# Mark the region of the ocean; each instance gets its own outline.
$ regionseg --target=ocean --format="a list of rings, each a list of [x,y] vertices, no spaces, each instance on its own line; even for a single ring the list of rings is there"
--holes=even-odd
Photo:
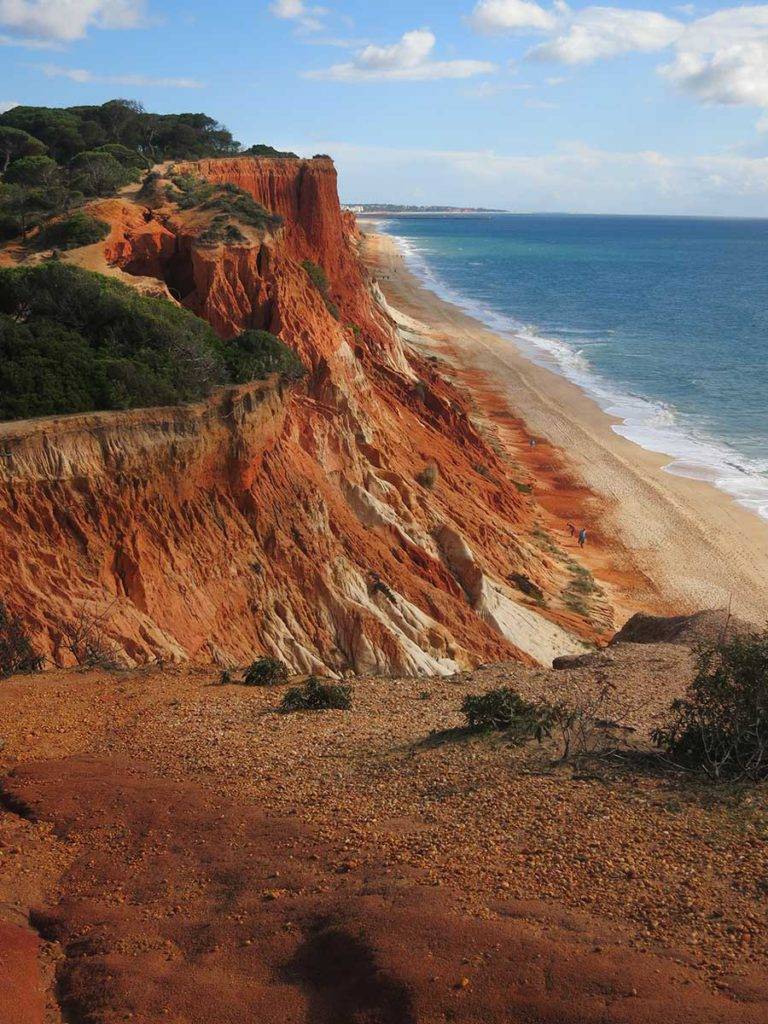
[[[558,215],[475,215],[471,216],[386,216],[377,226],[398,241],[410,269],[433,291],[511,339],[530,359],[559,372],[588,392],[606,412],[622,420],[613,430],[645,448],[669,456],[668,472],[710,481],[762,517],[768,519],[768,220]]]

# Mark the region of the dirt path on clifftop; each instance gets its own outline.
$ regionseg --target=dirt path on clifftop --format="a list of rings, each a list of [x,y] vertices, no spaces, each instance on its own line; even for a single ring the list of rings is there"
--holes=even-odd
[[[212,673],[190,670],[52,674],[4,682],[0,692],[4,809],[0,815],[0,919],[18,930],[18,948],[5,946],[5,991],[24,977],[25,1015],[0,998],[0,1024],[51,1024],[62,1021],[198,1024],[436,1024],[449,1021],[483,1024],[762,1024],[768,1019],[768,938],[741,851],[752,848],[750,818],[671,793],[670,783],[638,774],[599,778],[551,770],[514,752],[503,739],[462,736],[458,708],[463,693],[505,683],[522,687],[580,686],[585,674],[540,672],[509,664],[462,679],[354,680],[353,711],[284,716],[274,712],[284,689],[212,685]],[[658,693],[656,674],[683,679],[689,662],[683,649],[659,646],[618,667],[633,693]]]
[[[579,515],[591,538],[583,557],[599,578],[613,585],[613,597],[625,612],[642,608],[668,614],[730,605],[734,613],[760,624],[768,618],[768,524],[710,485],[663,472],[670,459],[641,449],[613,432],[610,425],[620,422],[605,415],[587,395],[562,377],[530,362],[508,341],[423,287],[407,269],[395,242],[385,235],[367,234],[361,252],[393,308],[418,321],[406,335],[414,346],[442,357],[468,386],[483,412],[490,417],[531,470],[537,499],[558,520],[560,541],[568,542],[567,521]],[[546,443],[531,451],[526,443],[531,435]]]

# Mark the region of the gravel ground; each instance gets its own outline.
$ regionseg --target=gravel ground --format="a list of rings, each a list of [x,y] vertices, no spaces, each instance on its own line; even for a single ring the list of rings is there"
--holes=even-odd
[[[540,901],[621,924],[635,949],[671,947],[715,979],[764,973],[768,958],[766,898],[768,891],[768,788],[709,787],[648,757],[647,732],[670,697],[681,691],[691,672],[688,649],[663,645],[623,645],[594,656],[590,667],[557,672],[498,664],[450,679],[354,679],[353,710],[283,715],[275,711],[284,689],[216,685],[216,672],[188,668],[106,675],[75,673],[4,683],[0,697],[0,735],[5,737],[4,764],[81,752],[135,759],[170,779],[193,779],[218,792],[309,823],[344,872],[382,864],[394,871],[418,871],[431,885],[457,891],[464,913],[491,917],[499,900]],[[502,734],[467,734],[459,703],[465,693],[485,690],[511,684],[525,694],[586,701],[607,690],[613,710],[631,727],[623,754],[561,764],[557,743],[516,750]],[[33,890],[45,888],[67,857],[60,842],[11,817],[1,833],[0,896],[21,906]]]

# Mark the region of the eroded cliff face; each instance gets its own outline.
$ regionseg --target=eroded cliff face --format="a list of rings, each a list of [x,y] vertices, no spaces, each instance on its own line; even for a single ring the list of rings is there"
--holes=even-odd
[[[136,281],[192,308],[227,338],[245,327],[267,327],[297,350],[311,371],[305,383],[288,390],[275,381],[221,390],[203,405],[0,425],[0,593],[29,622],[40,645],[60,664],[72,661],[63,628],[80,616],[98,616],[126,664],[157,659],[244,662],[262,652],[281,656],[298,672],[441,673],[495,658],[547,661],[595,636],[593,626],[571,613],[542,608],[508,582],[514,572],[531,578],[547,594],[559,586],[556,567],[527,539],[537,512],[531,498],[519,490],[509,458],[480,435],[471,418],[470,399],[406,347],[367,281],[356,255],[354,225],[340,211],[332,162],[244,159],[201,162],[185,169],[212,180],[238,184],[285,222],[274,234],[250,231],[242,245],[201,245],[195,217],[121,200],[104,200],[97,211],[114,225],[104,249],[107,260]],[[325,269],[336,317],[301,265],[307,258]],[[438,471],[434,484],[419,475],[433,461]]]

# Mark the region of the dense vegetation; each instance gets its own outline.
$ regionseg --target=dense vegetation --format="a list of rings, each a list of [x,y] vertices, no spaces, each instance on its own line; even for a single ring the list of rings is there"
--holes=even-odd
[[[123,99],[115,99],[98,106],[79,106],[67,108],[15,106],[0,116],[0,126],[23,132],[42,143],[50,157],[63,167],[80,153],[104,149],[123,163],[119,156],[125,150],[138,165],[148,168],[155,163],[170,159],[193,159],[231,155],[240,151],[240,145],[226,128],[204,113],[159,114],[148,112],[138,103]]]
[[[159,114],[148,112],[138,103],[117,98],[99,106],[60,108],[17,106],[0,115],[0,239],[23,235],[52,217],[78,207],[86,198],[110,195],[159,162],[243,154],[296,159],[296,154],[279,151],[261,143],[244,151],[229,131],[214,119],[203,113]],[[236,210],[241,221],[269,226],[273,221],[270,214],[247,197],[255,209],[249,208],[243,195],[214,196]],[[221,239],[226,240],[226,225],[220,218]],[[234,215],[235,211],[228,208],[221,212]]]
[[[75,248],[92,244],[106,238],[110,229],[107,223],[90,215],[83,211],[75,211],[69,215],[57,220],[52,221],[43,227],[39,236],[39,243],[42,247],[64,249]]]
[[[143,296],[117,281],[54,260],[32,267],[0,269],[0,420],[57,414],[189,402],[205,397],[215,385],[263,378],[275,371],[296,380],[302,368],[294,353],[268,332],[246,332],[243,336],[224,343],[206,322],[165,300]]]
[[[183,209],[198,209],[215,212],[215,216],[206,232],[201,238],[204,243],[217,244],[222,241],[236,244],[245,240],[237,225],[248,225],[264,230],[276,230],[282,223],[282,217],[271,213],[244,190],[234,184],[209,182],[190,174],[172,175],[171,185],[167,190],[167,197]]]
[[[307,372],[296,354],[276,337],[267,331],[248,330],[227,345],[225,350],[229,379],[234,383],[244,383],[250,380],[263,379],[273,374],[278,374],[287,381],[299,381]]]
[[[264,144],[256,144],[242,151],[242,155],[260,157],[291,159],[300,159],[296,153],[289,151],[280,151],[271,146]]]
[[[696,768],[702,769],[714,779],[768,779],[768,630],[763,632],[732,636],[699,651],[696,676],[686,696],[673,702],[669,721],[655,732],[655,742],[674,758]]]

